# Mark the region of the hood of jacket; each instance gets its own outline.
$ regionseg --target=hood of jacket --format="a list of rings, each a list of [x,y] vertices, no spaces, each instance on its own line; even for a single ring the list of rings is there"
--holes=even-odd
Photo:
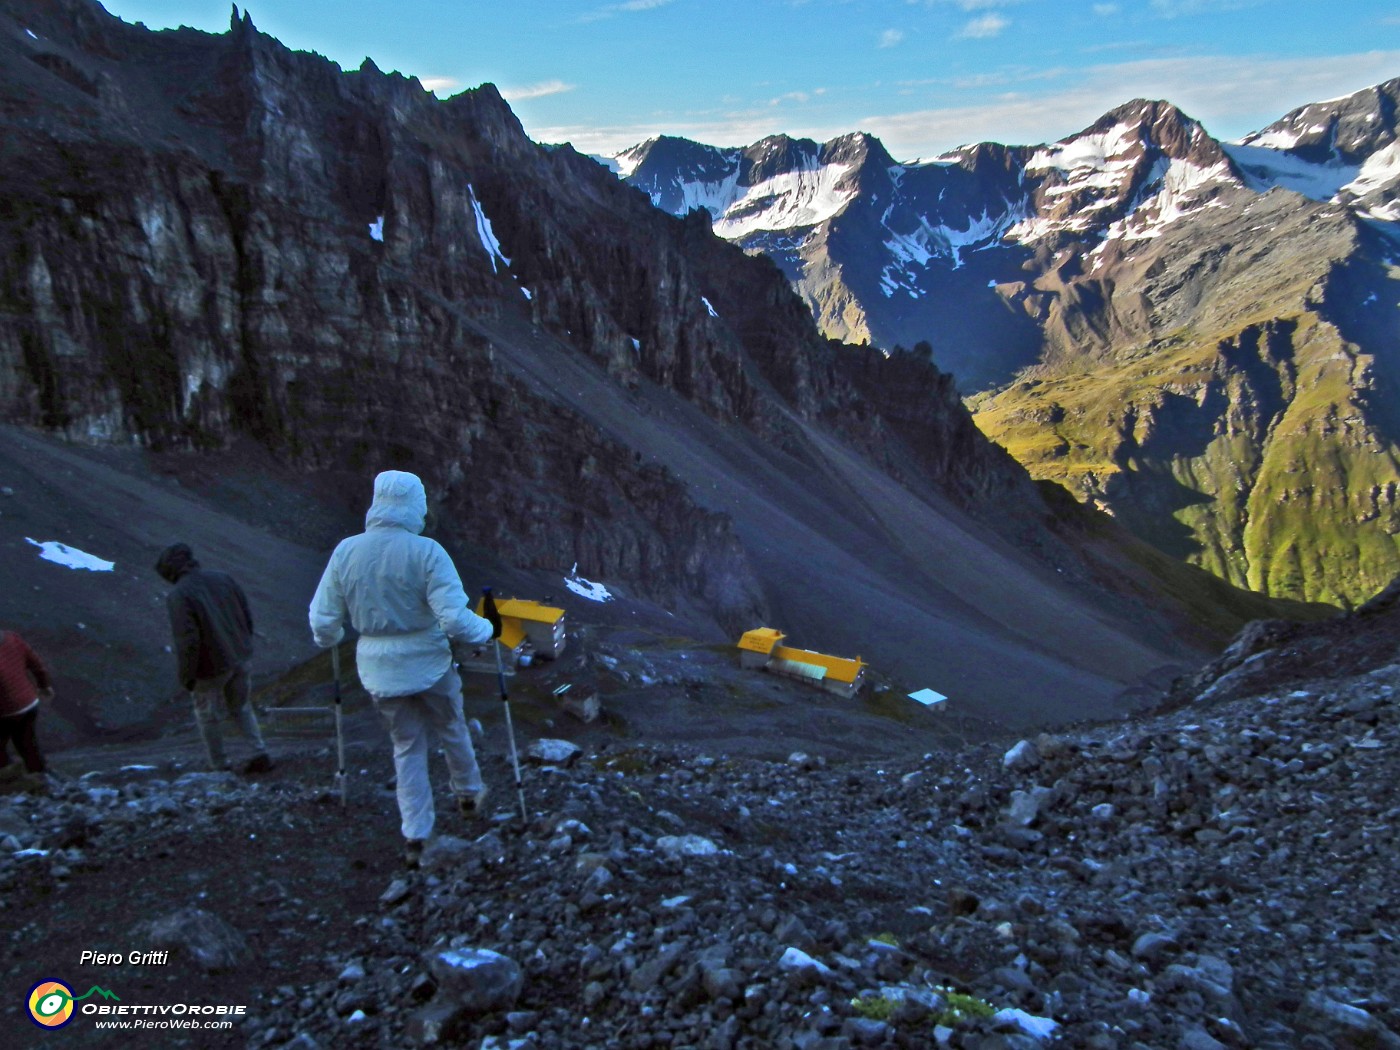
[[[183,543],[176,543],[166,548],[161,554],[155,566],[157,573],[172,584],[192,568],[198,567],[199,563],[195,558],[190,547]]]
[[[413,473],[391,470],[380,473],[375,479],[373,500],[365,520],[366,528],[383,527],[398,527],[419,535],[425,526],[427,510],[426,493],[421,480]]]

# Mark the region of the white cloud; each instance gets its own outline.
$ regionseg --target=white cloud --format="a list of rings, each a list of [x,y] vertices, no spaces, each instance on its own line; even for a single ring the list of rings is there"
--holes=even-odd
[[[656,9],[670,4],[674,0],[623,0],[623,2],[611,3],[580,16],[576,21],[580,23],[589,23],[612,18],[625,14]]]
[[[772,98],[768,102],[768,106],[777,106],[786,103],[806,104],[814,97],[820,97],[827,93],[827,88],[817,88],[810,91],[794,91]]]
[[[1093,5],[1093,10],[1095,14],[1101,17],[1110,17],[1119,13],[1121,7],[1116,3],[1097,3]]]
[[[506,100],[513,102],[538,98],[565,93],[575,90],[576,85],[556,79],[536,84],[504,89],[500,92]]]
[[[905,33],[897,29],[888,29],[883,31],[880,35],[878,46],[880,49],[889,48],[899,45],[905,38]]]
[[[539,127],[526,127],[532,139],[547,143],[569,142],[582,153],[609,155],[658,135],[673,135],[720,147],[746,146],[772,135],[781,134],[827,141],[854,129],[843,120],[820,122],[793,119],[795,111],[790,108],[777,109],[765,106],[757,109],[678,117],[659,116],[647,121],[611,126],[584,125]]]
[[[1158,59],[1102,65],[1080,70],[1062,69],[1049,83],[1043,71],[1028,71],[997,98],[975,104],[866,116],[851,123],[878,136],[895,157],[934,156],[957,144],[987,141],[1033,145],[1065,137],[1087,127],[1108,111],[1136,97],[1166,99],[1201,121],[1214,136],[1233,139],[1269,124],[1292,109],[1318,100],[1343,96],[1389,79],[1400,64],[1400,50],[1311,58],[1232,56],[1228,61],[1216,56]],[[1055,79],[1066,85],[1056,89]]]
[[[958,35],[961,39],[986,39],[998,36],[1010,25],[1010,20],[1000,15],[992,13],[973,20],[965,25]]]
[[[1152,0],[1151,7],[1164,17],[1171,18],[1186,15],[1238,10],[1264,3],[1266,0]]]
[[[445,76],[429,76],[419,78],[421,84],[428,91],[436,93],[453,91],[461,86],[461,81],[457,78]]]
[[[923,6],[932,7],[954,5],[967,12],[987,10],[992,10],[1015,5],[1026,1],[1024,0],[922,0]],[[912,4],[921,2],[921,0],[907,0]]]
[[[526,124],[531,137],[542,142],[571,142],[584,153],[610,154],[660,134],[677,135],[721,147],[744,146],[778,132],[823,141],[860,129],[878,136],[896,158],[933,157],[960,144],[989,141],[1032,146],[1069,136],[1094,123],[1104,113],[1136,97],[1168,99],[1199,120],[1217,137],[1234,139],[1268,125],[1292,109],[1318,100],[1343,96],[1389,79],[1400,66],[1400,50],[1311,58],[1285,58],[1217,55],[1102,64],[1088,68],[1012,69],[1001,74],[1003,92],[987,100],[958,106],[952,80],[909,83],[925,97],[933,90],[938,100],[911,111],[870,113],[839,111],[833,106],[800,105],[795,97],[770,100],[787,106],[766,104],[705,114],[663,114],[628,124],[536,127]]]

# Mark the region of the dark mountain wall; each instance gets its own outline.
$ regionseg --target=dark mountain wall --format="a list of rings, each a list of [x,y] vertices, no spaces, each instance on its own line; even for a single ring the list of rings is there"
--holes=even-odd
[[[832,425],[879,462],[904,456],[908,474],[1012,532],[1034,526],[1036,507],[1000,512],[995,497],[1030,491],[1024,477],[944,398],[881,416],[878,385],[852,383],[777,269],[712,237],[704,220],[674,220],[569,148],[536,147],[490,85],[440,103],[414,82],[365,65],[347,74],[317,56],[290,52],[236,13],[228,33],[149,32],[122,24],[86,2],[8,4],[0,98],[5,124],[0,240],[0,410],[6,420],[93,442],[135,443],[155,450],[217,448],[246,433],[303,470],[417,468],[442,498],[441,516],[463,537],[520,565],[557,567],[624,582],[644,597],[700,601],[729,629],[763,618],[768,601],[727,516],[703,506],[672,469],[618,438],[608,419],[526,380],[514,367],[533,340],[568,345],[625,389],[658,388],[786,453],[803,454],[805,425]],[[919,382],[936,388],[938,373],[922,364]]]
[[[755,419],[751,380],[728,363],[742,352],[694,321],[705,313],[681,250],[681,224],[651,220],[651,237],[631,237],[629,221],[646,207],[583,160],[533,147],[491,87],[440,105],[415,83],[366,67],[345,75],[315,56],[291,53],[241,19],[221,38],[189,32],[146,34],[75,2],[16,11],[47,64],[32,60],[24,38],[7,40],[5,219],[0,247],[6,300],[0,338],[5,418],[86,440],[136,442],[158,449],[212,447],[244,431],[306,468],[412,465],[426,473],[460,532],[528,564],[570,565],[627,579],[659,596],[704,585],[685,568],[699,559],[735,585],[730,593],[708,595],[725,618],[755,616],[763,601],[726,521],[693,505],[675,479],[605,439],[589,422],[547,403],[500,372],[487,323],[513,312],[560,330],[622,378],[648,375],[722,413]],[[538,289],[533,304],[482,242],[477,206],[517,254],[518,279]],[[100,86],[96,94],[80,91],[50,71],[59,58]],[[382,242],[367,232],[382,215]]]

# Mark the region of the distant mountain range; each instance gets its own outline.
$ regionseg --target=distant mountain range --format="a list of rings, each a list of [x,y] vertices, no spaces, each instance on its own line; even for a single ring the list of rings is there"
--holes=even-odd
[[[1041,478],[1059,481],[1170,553],[1188,558],[1239,584],[1279,595],[1345,602],[1363,599],[1400,572],[1400,268],[1400,144],[1396,144],[1400,79],[1343,98],[1304,107],[1237,143],[1222,143],[1169,102],[1134,100],[1081,132],[1051,145],[1015,147],[984,142],[932,159],[897,164],[873,137],[854,133],[824,144],[778,136],[741,149],[718,149],[675,138],[651,139],[611,159],[620,175],[673,214],[703,209],[717,233],[777,262],[829,337],[890,347],[927,345],[940,368],[953,371],[982,428]]]

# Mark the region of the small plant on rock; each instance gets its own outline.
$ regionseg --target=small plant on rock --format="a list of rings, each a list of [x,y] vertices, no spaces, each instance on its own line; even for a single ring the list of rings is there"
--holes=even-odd
[[[890,1020],[897,1004],[884,996],[868,994],[851,1000],[850,1004],[854,1013],[861,1018],[885,1022]]]
[[[989,1003],[977,997],[942,987],[939,991],[945,1001],[945,1008],[935,1016],[935,1024],[951,1028],[966,1020],[992,1017],[996,1012],[996,1008]]]

